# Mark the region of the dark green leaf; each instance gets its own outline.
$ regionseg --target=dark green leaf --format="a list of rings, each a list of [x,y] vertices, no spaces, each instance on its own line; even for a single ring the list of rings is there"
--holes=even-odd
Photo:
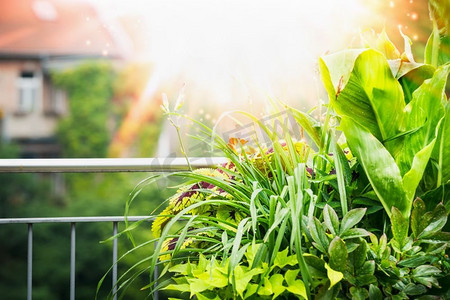
[[[428,224],[418,236],[417,238],[425,238],[431,236],[441,230],[447,221],[448,217],[448,214],[445,208],[441,202],[432,212],[432,217],[429,223]]]
[[[348,253],[345,244],[341,238],[337,236],[332,240],[328,249],[330,259],[329,263],[331,268],[338,271],[342,271],[346,269],[347,263]]]
[[[397,264],[400,266],[412,268],[415,268],[419,266],[429,262],[433,260],[436,257],[429,255],[416,255],[412,257],[407,259],[402,260]]]
[[[392,227],[392,231],[394,238],[399,244],[400,248],[404,248],[403,247],[406,242],[406,238],[408,237],[408,231],[409,227],[408,225],[408,221],[396,207],[392,207],[391,216]]]
[[[423,294],[427,291],[426,287],[420,284],[416,284],[410,283],[405,287],[404,292],[408,295],[414,296]]]
[[[420,229],[420,223],[423,216],[426,212],[426,208],[425,204],[422,199],[418,198],[417,197],[413,204],[413,207],[411,215],[411,228],[414,236],[417,237],[423,229]]]
[[[376,286],[372,284],[369,287],[369,300],[383,300],[383,296],[381,290]]]

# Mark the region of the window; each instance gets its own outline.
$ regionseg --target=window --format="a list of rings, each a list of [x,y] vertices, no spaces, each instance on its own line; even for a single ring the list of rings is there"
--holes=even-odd
[[[29,71],[23,71],[20,75],[18,82],[19,99],[18,108],[18,113],[25,114],[30,113],[36,110],[38,105],[38,100],[40,96],[39,94],[40,86],[40,82],[39,77],[36,76],[35,72]]]
[[[47,110],[47,112],[55,115],[61,115],[65,113],[66,111],[66,95],[65,91],[50,84],[50,89],[49,87],[50,92],[49,99],[49,106]]]

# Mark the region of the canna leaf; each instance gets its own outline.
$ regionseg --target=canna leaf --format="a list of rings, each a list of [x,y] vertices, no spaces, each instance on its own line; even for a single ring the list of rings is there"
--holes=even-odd
[[[330,64],[323,67],[322,70],[328,68],[328,72],[339,73],[333,77],[348,76],[348,82],[344,82],[339,88],[335,88],[337,96],[330,95],[330,100],[331,104],[335,110],[341,117],[351,118],[353,121],[365,126],[378,140],[382,141],[396,135],[400,131],[400,127],[403,121],[403,110],[405,106],[404,98],[401,86],[394,77],[387,61],[383,54],[374,50],[365,50],[357,56],[350,74],[343,74],[341,70],[335,68]],[[394,150],[396,145],[396,141],[390,141],[389,146],[390,151]],[[344,130],[347,138],[349,134]]]
[[[402,213],[407,218],[410,213],[410,208],[413,200],[409,200],[403,188],[403,183],[399,168],[390,154],[378,139],[373,136],[368,129],[348,118],[341,119],[341,129],[345,132],[347,140],[353,154],[357,157],[367,176],[376,194],[389,216],[391,215],[391,208],[395,205]]]

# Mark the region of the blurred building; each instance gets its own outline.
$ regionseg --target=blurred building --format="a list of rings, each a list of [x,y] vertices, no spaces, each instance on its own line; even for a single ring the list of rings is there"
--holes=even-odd
[[[20,145],[23,157],[58,157],[59,148],[54,138],[54,132],[58,119],[67,113],[67,99],[65,93],[52,84],[51,72],[69,67],[88,59],[118,59],[126,57],[129,53],[130,45],[126,34],[119,25],[105,18],[90,4],[84,1],[52,0],[1,0],[0,6],[0,140],[14,141]]]

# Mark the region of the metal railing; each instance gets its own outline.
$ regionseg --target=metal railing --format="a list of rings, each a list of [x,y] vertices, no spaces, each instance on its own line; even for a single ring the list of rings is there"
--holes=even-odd
[[[166,172],[188,170],[188,165],[185,158],[143,158],[109,159],[97,159],[93,158],[85,159],[0,159],[0,172],[7,173],[55,173],[59,172],[66,173],[95,172]],[[90,222],[111,222],[113,225],[113,236],[117,236],[118,223],[126,221],[124,216],[100,216],[98,217],[66,217],[44,218],[0,218],[0,225],[5,224],[28,224],[27,273],[27,300],[32,300],[33,248],[33,224],[40,223],[71,223],[70,240],[70,300],[75,300],[75,277],[76,247],[76,224]],[[190,165],[194,168],[201,168],[214,167],[226,162],[226,159],[218,157],[210,158],[201,157],[199,158],[189,158]],[[112,269],[112,290],[113,298],[117,300],[117,238],[113,238]],[[132,222],[150,218],[147,216],[130,216],[126,219]],[[158,298],[157,292],[154,293],[154,299]]]

